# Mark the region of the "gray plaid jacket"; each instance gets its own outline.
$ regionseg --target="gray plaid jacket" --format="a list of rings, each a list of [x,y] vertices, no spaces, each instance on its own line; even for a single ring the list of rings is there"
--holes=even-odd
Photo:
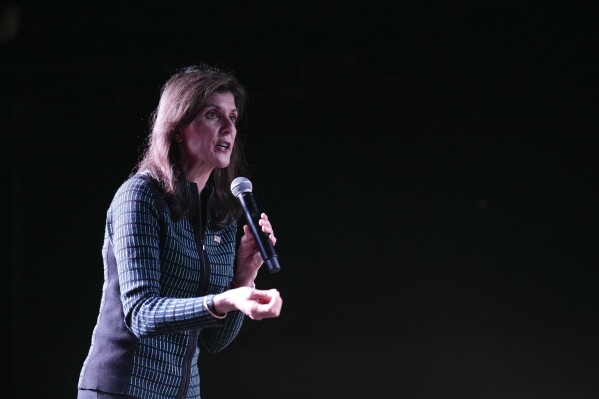
[[[233,276],[237,224],[233,223],[224,228],[212,226],[209,213],[205,224],[201,222],[200,202],[206,205],[211,193],[207,188],[203,190],[201,202],[194,183],[188,182],[193,203],[190,214],[175,222],[158,186],[146,175],[138,174],[128,179],[119,187],[107,212],[103,249],[104,281],[98,319],[92,334],[90,350],[82,368],[78,384],[78,389],[89,389],[146,399],[181,398],[200,398],[200,379],[197,366],[197,359],[202,347],[213,354],[227,347],[237,335],[242,325],[244,314],[238,311],[230,312],[225,319],[215,319],[204,307],[204,297],[211,307],[214,295],[227,289]]]

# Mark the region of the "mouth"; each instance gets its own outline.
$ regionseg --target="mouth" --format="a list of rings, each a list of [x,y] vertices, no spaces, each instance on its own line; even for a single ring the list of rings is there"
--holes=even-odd
[[[232,145],[228,142],[219,142],[216,144],[216,148],[217,147],[224,150],[228,150],[231,146]]]

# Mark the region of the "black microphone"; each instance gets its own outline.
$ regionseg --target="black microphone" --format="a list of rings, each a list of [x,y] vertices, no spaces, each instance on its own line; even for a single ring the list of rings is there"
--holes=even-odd
[[[252,193],[253,187],[251,181],[244,177],[236,177],[231,184],[231,191],[234,196],[238,198],[243,209],[247,223],[258,245],[262,257],[270,273],[280,272],[280,266],[278,261],[278,257],[272,243],[269,239],[267,234],[262,231],[259,222],[261,213],[258,209],[256,201]]]

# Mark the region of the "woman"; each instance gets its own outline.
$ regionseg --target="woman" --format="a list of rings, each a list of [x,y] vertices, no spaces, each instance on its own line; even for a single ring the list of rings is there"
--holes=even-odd
[[[243,226],[243,234],[237,244],[237,220],[241,214],[240,206],[230,192],[230,182],[241,172],[242,154],[236,142],[236,124],[242,114],[246,93],[235,76],[205,64],[182,69],[173,75],[162,88],[159,104],[153,115],[152,129],[144,155],[131,176],[119,187],[107,212],[103,249],[104,281],[100,310],[89,353],[83,365],[78,384],[78,398],[200,398],[200,380],[197,363],[201,347],[213,354],[227,347],[239,333],[245,315],[255,320],[278,317],[283,304],[277,289],[255,290],[254,281],[263,260],[247,224]],[[259,224],[274,245],[277,241],[267,216],[262,214]]]

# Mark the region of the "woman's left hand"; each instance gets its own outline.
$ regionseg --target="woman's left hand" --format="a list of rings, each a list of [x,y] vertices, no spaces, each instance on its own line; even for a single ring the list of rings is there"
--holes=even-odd
[[[237,269],[234,281],[240,285],[252,285],[260,267],[264,262],[255,239],[248,225],[243,225],[243,233],[237,255]],[[266,214],[262,213],[259,221],[259,225],[262,231],[268,235],[270,241],[275,245],[277,240],[274,234],[272,226]]]

